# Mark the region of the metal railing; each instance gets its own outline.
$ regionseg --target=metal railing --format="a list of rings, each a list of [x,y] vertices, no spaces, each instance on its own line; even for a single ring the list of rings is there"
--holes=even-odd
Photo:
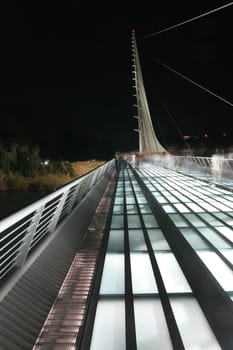
[[[143,160],[152,164],[162,166],[177,171],[179,171],[192,176],[210,181],[218,182],[219,184],[224,183],[224,185],[229,185],[233,186],[233,158],[226,155],[218,155],[216,154],[211,157],[188,156],[178,156],[169,154],[161,155],[151,155],[145,156]]]
[[[48,195],[40,199],[0,221],[0,281],[16,269],[22,267],[28,257],[39,245],[46,237],[55,231],[61,221],[64,219],[98,182],[104,176],[113,171],[113,161],[109,161],[103,165],[83,176],[54,191]]]

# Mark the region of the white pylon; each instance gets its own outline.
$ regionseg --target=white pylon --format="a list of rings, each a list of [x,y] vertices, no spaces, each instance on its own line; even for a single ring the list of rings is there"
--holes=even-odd
[[[144,86],[137,47],[135,35],[135,31],[133,29],[132,33],[132,37],[131,41],[132,43],[133,69],[132,74],[133,72],[133,88],[135,88],[137,103],[135,106],[137,107],[138,128],[139,138],[139,153],[167,153],[167,151],[160,143],[156,137],[151,118]]]

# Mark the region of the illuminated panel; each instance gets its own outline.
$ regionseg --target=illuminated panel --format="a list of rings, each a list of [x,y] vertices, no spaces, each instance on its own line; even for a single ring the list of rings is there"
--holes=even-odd
[[[133,293],[145,294],[146,293],[158,293],[158,291],[153,272],[152,268],[148,254],[144,253],[130,253],[131,268],[132,280],[133,289]]]
[[[198,235],[195,229],[189,228],[180,229],[181,232],[192,247],[192,248],[196,250],[203,249],[209,249],[209,247],[207,243]]]
[[[220,258],[216,253],[208,251],[204,251],[200,252],[197,252],[199,256],[208,268],[210,271],[221,285],[225,291],[233,291],[233,272]]]
[[[168,213],[175,213],[176,211],[176,210],[173,206],[169,205],[164,205],[162,206],[165,212]]]
[[[111,228],[121,229],[125,226],[124,225],[123,215],[113,215],[112,217]]]
[[[129,230],[129,234],[130,250],[133,251],[146,251],[147,249],[145,242],[144,235],[142,230]]]
[[[232,242],[233,242],[233,229],[228,227],[220,226],[222,227],[217,227],[217,230],[221,233]]]
[[[196,227],[200,227],[205,226],[207,225],[196,215],[192,213],[188,213],[184,214],[185,218],[193,225]]]
[[[128,220],[128,227],[131,228],[140,228],[141,226],[140,220],[138,215],[129,215],[127,216]]]
[[[206,238],[217,248],[231,248],[231,245],[226,242],[222,237],[211,228],[207,227],[203,227],[205,228],[198,228],[198,232],[199,230],[203,235]]]
[[[134,302],[135,318],[136,328],[137,350],[145,350],[164,349],[168,350],[173,349],[170,338],[161,303],[159,299],[143,298],[145,299],[135,299]]]
[[[108,251],[113,251],[117,252],[118,251],[122,251],[123,253],[124,247],[124,231],[122,230],[110,230],[108,244]]]
[[[93,350],[104,350],[102,349],[113,350],[126,349],[125,338],[125,304],[123,300],[115,299],[111,299],[109,300],[99,300],[97,307],[96,315],[92,337],[90,349]]]
[[[159,250],[170,250],[170,246],[168,245],[167,241],[164,236],[161,230],[162,229],[148,229],[147,231],[149,236],[152,247],[152,248],[154,251]]]
[[[102,280],[100,290],[100,294],[123,294],[125,289],[124,288],[124,254],[110,253],[106,255],[103,272]]]
[[[232,265],[233,263],[233,249],[229,249],[231,250],[222,250],[221,252],[231,263]]]
[[[194,298],[188,298],[184,297],[174,298],[170,297],[171,303],[183,342],[184,342],[185,349],[199,349],[220,350],[221,348],[218,343],[205,317],[204,316],[200,307]]]
[[[174,253],[155,253],[155,256],[159,266],[160,272],[162,276],[165,286],[166,289],[168,293],[177,293],[192,292],[190,287],[177,261],[173,254]]]
[[[177,227],[188,227],[188,224],[180,214],[169,214],[169,216],[174,223]]]

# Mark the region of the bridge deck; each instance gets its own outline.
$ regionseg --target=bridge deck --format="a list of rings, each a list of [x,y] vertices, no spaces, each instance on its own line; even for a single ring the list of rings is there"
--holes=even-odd
[[[233,349],[233,308],[232,304],[233,288],[233,194],[229,190],[212,186],[205,182],[165,168],[152,166],[145,163],[136,168],[127,167],[120,171],[111,207],[109,193],[105,193],[95,215],[104,217],[105,227],[90,227],[86,236],[89,246],[83,240],[83,245],[77,254],[50,313],[34,349],[45,349],[52,344],[54,349],[68,348],[75,349],[78,343],[80,349],[151,349],[156,347],[167,349],[187,349],[197,347],[204,349]],[[65,285],[71,286],[73,280],[72,294],[64,294]],[[64,295],[68,303],[61,314],[59,303],[64,302]],[[78,265],[84,261],[84,276],[80,271]],[[72,265],[78,276],[79,280],[72,275]],[[55,317],[55,310],[59,310],[59,318]],[[95,276],[94,280],[90,281],[90,276]],[[79,301],[79,307],[74,303]]]
[[[233,343],[233,230],[233,195],[230,189],[212,185],[207,182],[166,168],[141,162],[137,167],[127,166],[105,180],[105,185],[100,183],[94,192],[101,190],[101,200],[96,194],[86,198],[67,218],[47,247],[24,274],[0,304],[0,319],[1,323],[0,344],[4,350],[19,349],[92,349],[176,349],[233,349]],[[88,216],[89,225],[82,220]],[[93,213],[88,209],[93,205]],[[75,234],[81,230],[84,234]],[[93,197],[98,205],[94,204]]]

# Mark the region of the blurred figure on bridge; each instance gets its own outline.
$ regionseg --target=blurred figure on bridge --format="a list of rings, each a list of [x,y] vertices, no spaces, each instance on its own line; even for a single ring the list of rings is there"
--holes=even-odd
[[[122,168],[125,169],[127,167],[128,155],[127,153],[122,153],[121,156],[121,160]]]
[[[115,152],[114,156],[115,162],[115,168],[118,173],[120,166],[120,161],[119,157],[120,159],[119,152]]]
[[[223,160],[224,159],[223,154],[222,155],[218,149],[217,148],[216,153],[213,154],[211,158],[211,164],[212,180],[213,182],[220,181],[221,179],[222,172]]]
[[[137,155],[133,152],[132,151],[129,155],[129,160],[128,158],[129,163],[133,166],[135,166],[136,156]]]

